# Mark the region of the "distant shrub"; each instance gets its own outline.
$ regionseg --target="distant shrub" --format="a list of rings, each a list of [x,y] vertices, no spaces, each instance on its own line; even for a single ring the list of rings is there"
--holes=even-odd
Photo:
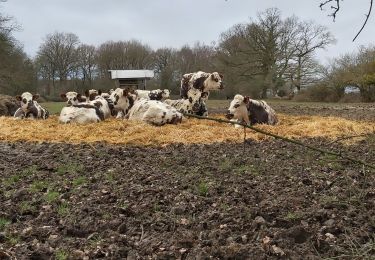
[[[348,93],[350,94],[345,94],[339,101],[339,102],[344,103],[357,103],[362,102],[362,98],[360,94],[358,93]]]
[[[323,85],[321,85],[317,86],[311,87],[305,90],[301,90],[299,93],[294,96],[293,100],[303,102],[307,101],[322,102],[337,102],[340,100],[341,96],[339,92],[336,89],[328,87]]]

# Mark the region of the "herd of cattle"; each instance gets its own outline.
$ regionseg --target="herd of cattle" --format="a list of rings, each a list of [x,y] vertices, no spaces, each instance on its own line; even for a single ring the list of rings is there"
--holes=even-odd
[[[86,91],[84,96],[76,92],[67,92],[60,95],[67,104],[61,111],[59,118],[59,122],[64,123],[77,123],[82,124],[102,121],[113,116],[117,118],[123,118],[131,120],[140,120],[154,125],[175,124],[182,122],[183,114],[186,113],[202,116],[208,116],[207,107],[206,102],[209,96],[210,91],[223,89],[223,76],[216,72],[210,73],[200,71],[186,74],[182,76],[180,93],[181,99],[175,100],[169,99],[170,92],[166,89],[162,90],[133,90],[118,88],[107,93],[95,90]],[[275,112],[266,102],[254,100],[240,95],[236,95],[230,105],[226,117],[229,119],[252,124],[261,123],[274,125],[278,122]],[[28,118],[41,119],[46,119],[49,115],[48,111],[37,102],[38,95],[33,95],[29,92],[25,92],[20,96],[15,97],[20,101],[21,105],[19,109],[15,112],[14,117],[18,119]]]

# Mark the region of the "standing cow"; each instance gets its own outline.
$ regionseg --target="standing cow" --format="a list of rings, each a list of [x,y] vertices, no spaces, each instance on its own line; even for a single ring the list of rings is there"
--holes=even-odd
[[[24,92],[21,96],[16,96],[16,99],[21,102],[21,107],[15,112],[14,117],[17,119],[29,118],[34,119],[47,119],[49,116],[49,112],[44,108],[36,101],[39,97],[39,95],[38,94],[34,95],[28,92]]]
[[[208,113],[206,103],[207,98],[208,100],[209,92],[212,90],[221,90],[224,88],[223,81],[223,76],[217,72],[208,73],[201,71],[197,71],[199,72],[184,74],[181,80],[180,96],[185,99],[188,98],[187,94],[190,89],[196,89],[204,93],[204,98],[201,99],[200,108],[198,112],[194,112],[194,114],[202,116],[208,116]]]

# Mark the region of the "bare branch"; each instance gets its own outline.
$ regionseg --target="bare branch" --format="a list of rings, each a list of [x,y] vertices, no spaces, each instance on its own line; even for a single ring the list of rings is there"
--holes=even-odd
[[[335,21],[336,15],[340,9],[340,0],[326,0],[326,1],[321,3],[319,6],[322,11],[323,9],[323,7],[329,3],[332,2],[336,2],[336,6],[333,6],[332,4],[331,9],[335,10],[328,16],[332,16],[333,17],[333,21]]]
[[[366,18],[361,28],[353,39],[353,43],[362,31],[365,26],[366,25],[372,10],[373,0],[370,0],[370,7],[368,13],[366,14]]]

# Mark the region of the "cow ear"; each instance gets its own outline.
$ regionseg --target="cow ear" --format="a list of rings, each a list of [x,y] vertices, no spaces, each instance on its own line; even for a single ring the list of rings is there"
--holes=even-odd
[[[60,96],[63,100],[66,100],[66,94],[65,93],[61,93]]]
[[[244,102],[246,104],[248,104],[250,100],[250,97],[249,96],[245,96],[244,99],[243,103]]]
[[[77,100],[80,102],[84,102],[87,101],[83,99],[81,94],[77,94]]]
[[[221,74],[219,74],[220,78],[223,79],[223,75]]]
[[[124,89],[123,92],[123,96],[127,96],[129,92],[129,90],[128,89]]]
[[[19,101],[23,100],[21,99],[23,98],[19,95],[18,94],[15,98]]]
[[[208,96],[208,92],[202,92],[201,94],[201,98],[207,98]]]
[[[39,94],[35,94],[35,96],[34,94],[32,100],[37,100],[39,98]]]
[[[87,88],[87,91],[86,89],[84,93],[87,98],[89,98],[89,90]]]
[[[109,94],[113,94],[111,93],[115,90],[111,89],[109,90]]]
[[[102,94],[102,90],[100,88],[98,91],[98,95],[101,95]]]

